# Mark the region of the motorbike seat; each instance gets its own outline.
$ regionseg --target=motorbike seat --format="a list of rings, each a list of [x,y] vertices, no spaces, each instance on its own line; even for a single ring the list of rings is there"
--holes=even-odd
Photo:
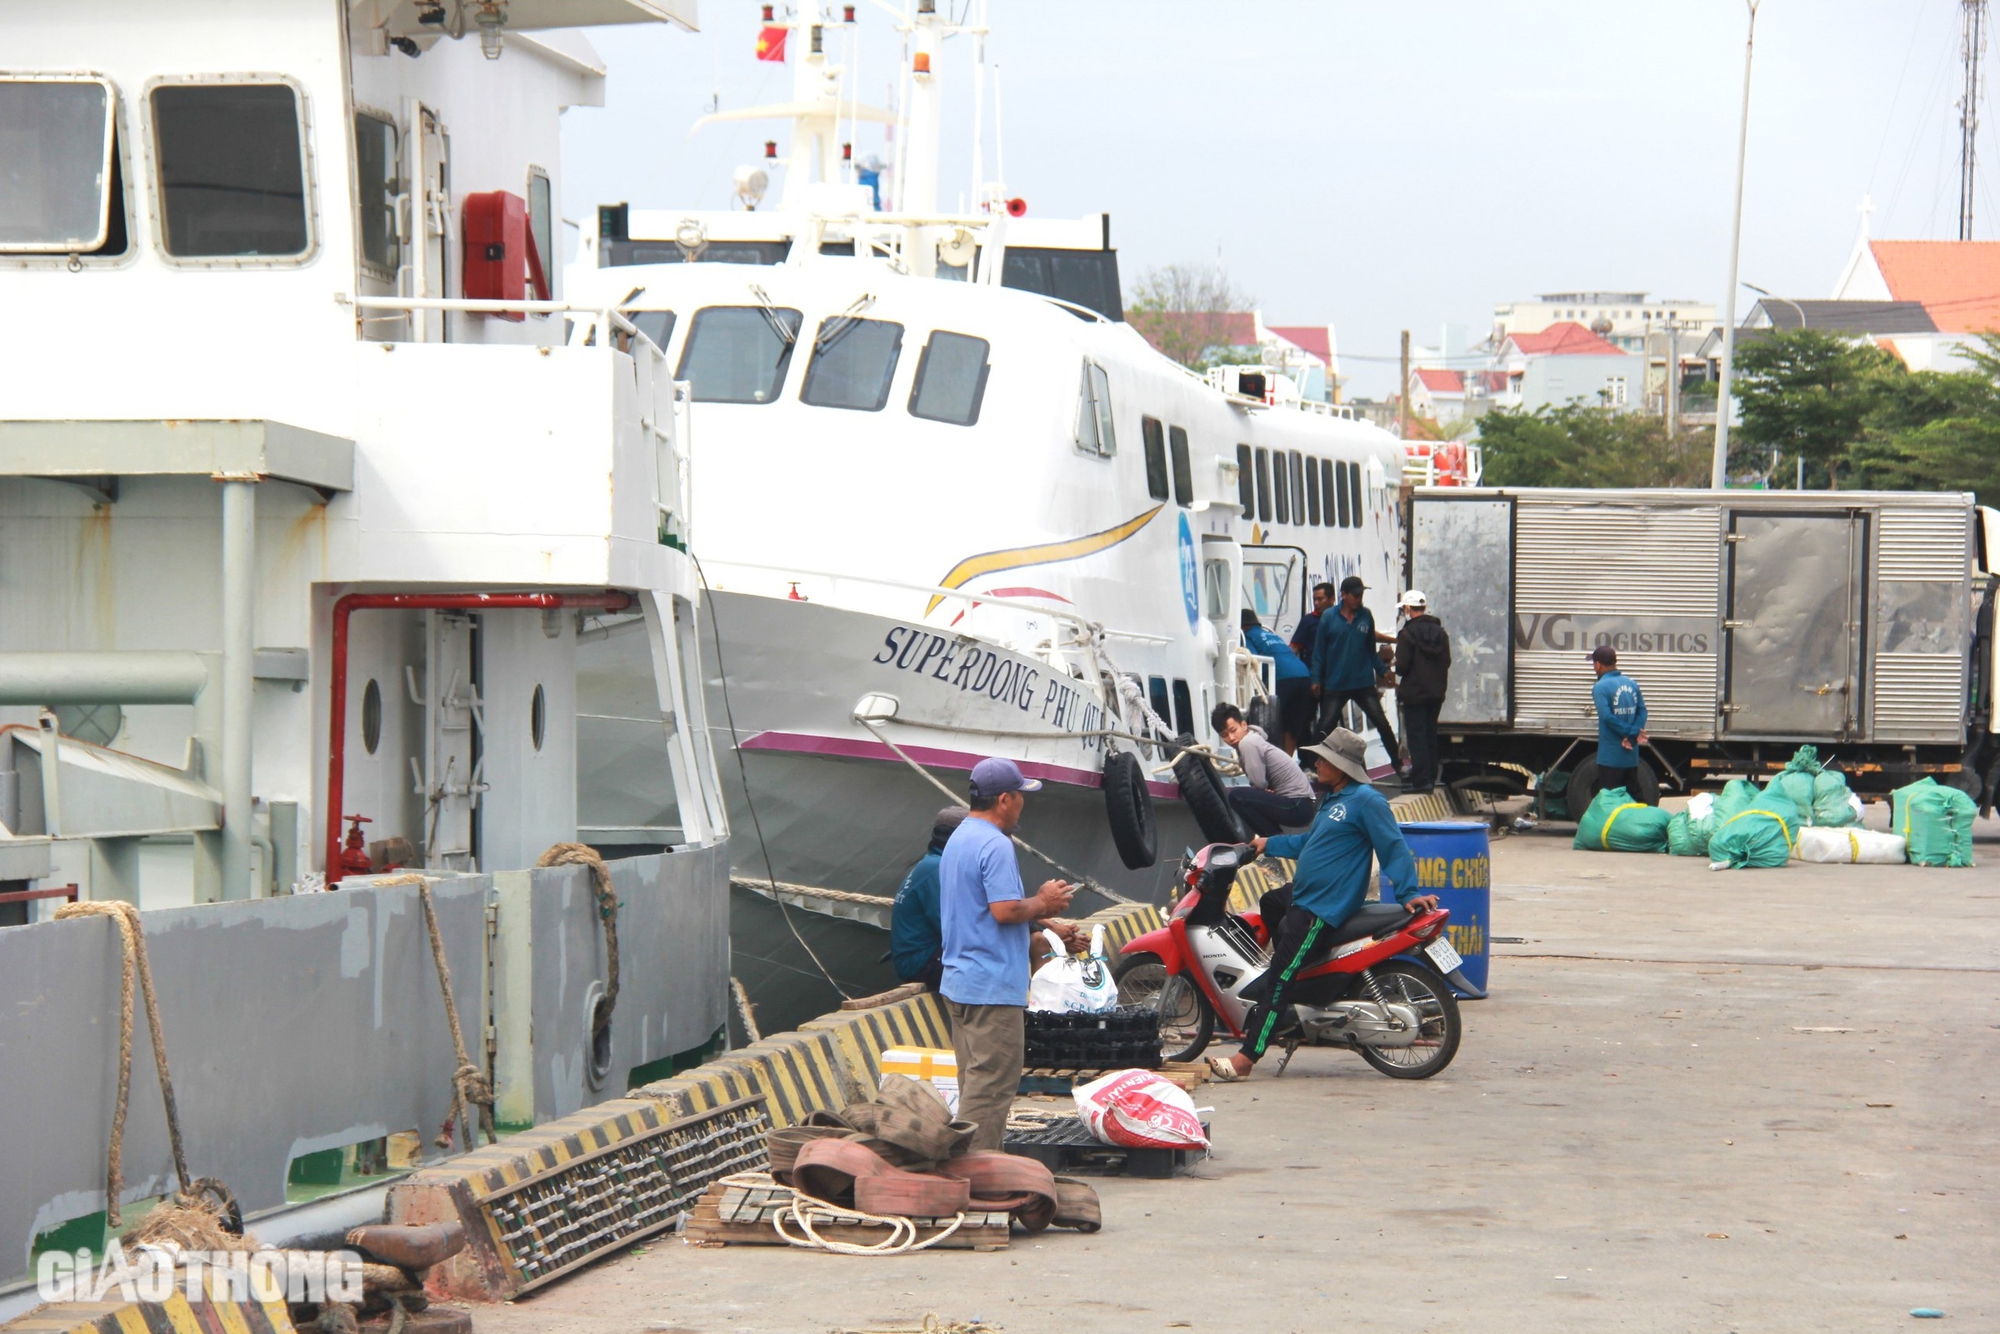
[[[1313,953],[1315,960],[1324,958],[1336,948],[1351,942],[1376,935],[1409,920],[1410,914],[1401,904],[1392,903],[1365,903],[1343,922],[1321,932]]]

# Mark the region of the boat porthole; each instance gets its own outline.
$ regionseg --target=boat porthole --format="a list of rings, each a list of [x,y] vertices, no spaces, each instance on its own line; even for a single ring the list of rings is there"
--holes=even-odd
[[[381,739],[382,729],[382,696],[378,682],[371,678],[365,686],[362,703],[362,739],[366,752],[371,755],[377,752]]]
[[[546,728],[546,700],[544,687],[538,683],[534,690],[531,702],[531,739],[534,750],[538,752],[543,748]]]

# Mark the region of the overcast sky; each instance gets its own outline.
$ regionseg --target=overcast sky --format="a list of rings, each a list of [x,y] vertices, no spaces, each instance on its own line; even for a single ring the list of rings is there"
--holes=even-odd
[[[1296,0],[1154,0],[992,0],[988,64],[1001,70],[1006,183],[1040,217],[1109,211],[1127,285],[1152,264],[1218,260],[1274,323],[1333,323],[1355,393],[1389,391],[1399,329],[1432,343],[1446,321],[1486,329],[1495,304],[1545,291],[1608,288],[1722,302],[1745,29],[1745,0]],[[1863,194],[1873,196],[1876,237],[1955,238],[1957,213],[1958,0],[1763,0],[1758,22],[1742,264],[1743,279],[1792,297],[1827,296],[1856,238]],[[663,28],[595,29],[590,38],[610,66],[606,108],[571,110],[565,121],[566,214],[625,199],[640,207],[729,207],[732,169],[757,157],[770,130],[762,123],[686,132],[716,97],[725,110],[786,98],[791,68],[753,59],[759,6],[737,0],[700,0],[702,33]],[[969,39],[949,43],[944,205],[971,186]],[[894,105],[889,89],[900,41],[880,7],[862,0],[858,85],[865,100]],[[2000,235],[2000,111],[1981,132],[1980,237]],[[858,156],[881,149],[880,130],[863,129]]]

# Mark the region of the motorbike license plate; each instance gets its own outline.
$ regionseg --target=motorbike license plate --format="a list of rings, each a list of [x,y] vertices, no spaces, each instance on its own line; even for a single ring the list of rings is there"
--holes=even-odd
[[[1464,961],[1448,940],[1441,937],[1424,946],[1425,952],[1440,971],[1448,975],[1459,968]]]

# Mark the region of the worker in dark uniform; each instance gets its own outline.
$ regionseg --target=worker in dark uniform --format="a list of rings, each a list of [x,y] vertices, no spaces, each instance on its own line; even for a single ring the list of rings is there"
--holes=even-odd
[[[1378,683],[1389,676],[1389,669],[1378,654],[1377,643],[1395,644],[1394,637],[1378,632],[1371,613],[1363,603],[1364,582],[1351,575],[1341,582],[1339,602],[1320,616],[1312,664],[1314,694],[1320,702],[1316,731],[1323,736],[1341,725],[1341,716],[1348,703],[1357,704],[1377,733],[1383,747],[1399,775],[1406,771],[1400,760],[1398,740],[1383,707]]]
[[[1588,657],[1598,677],[1591,693],[1600,728],[1597,761],[1600,791],[1622,786],[1637,801],[1636,773],[1640,761],[1639,748],[1647,742],[1647,708],[1638,683],[1618,669],[1616,651],[1608,645],[1599,645]]]
[[[899,982],[919,981],[935,992],[942,971],[942,943],[939,870],[945,845],[967,814],[966,808],[955,806],[940,810],[935,818],[927,851],[908,872],[895,897],[892,912],[891,961]]]

